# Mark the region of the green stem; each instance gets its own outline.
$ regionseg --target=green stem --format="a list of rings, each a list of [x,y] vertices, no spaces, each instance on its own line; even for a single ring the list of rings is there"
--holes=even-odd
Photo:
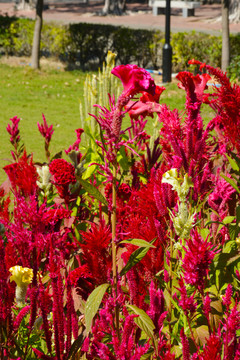
[[[172,285],[173,279],[172,272],[172,268],[173,250],[173,243],[172,234],[170,237],[170,265],[169,272],[170,280],[170,284],[169,293],[171,299],[172,297]],[[172,304],[170,299],[169,309],[170,317],[169,326],[170,340],[171,342],[171,337],[172,329],[171,325],[172,313]]]
[[[116,242],[115,244],[116,236],[116,226],[117,222],[116,209],[116,200],[117,186],[116,181],[117,171],[117,167],[115,163],[113,166],[113,172],[112,193],[112,217],[111,221],[112,225],[112,263],[113,281],[113,285],[116,297],[117,297],[117,257],[116,255],[117,251]],[[119,337],[119,310],[117,305],[115,308],[115,313],[116,329],[118,337]]]

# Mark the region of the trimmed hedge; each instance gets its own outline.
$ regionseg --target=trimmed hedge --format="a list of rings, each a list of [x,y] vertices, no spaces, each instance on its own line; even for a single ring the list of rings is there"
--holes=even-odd
[[[94,24],[83,23],[66,25],[61,25],[54,23],[44,23],[42,28],[41,47],[41,54],[47,57],[50,56],[56,57],[65,62],[69,68],[74,67],[78,67],[84,70],[96,69],[102,64],[105,59],[109,49],[117,53],[117,62],[123,64],[130,63],[134,63],[141,67],[159,69],[162,65],[162,49],[164,42],[164,33],[160,31],[133,29],[118,26]],[[201,61],[209,63],[213,66],[218,67],[221,63],[221,37],[193,31],[191,32],[185,32],[173,33],[171,42],[173,49],[173,72],[188,69],[188,59],[195,58]],[[2,17],[0,19],[0,50],[1,54],[21,56],[30,56],[34,29],[34,21],[27,19],[18,19],[14,17]],[[240,34],[230,36],[232,59],[240,53]]]

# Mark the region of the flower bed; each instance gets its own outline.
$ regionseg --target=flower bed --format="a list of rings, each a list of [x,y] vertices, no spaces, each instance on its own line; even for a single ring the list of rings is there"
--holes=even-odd
[[[92,116],[100,127],[84,153],[82,143],[83,129],[76,129],[77,140],[65,151],[69,161],[51,154],[50,145],[54,130],[43,116],[43,123],[37,125],[45,141],[46,164],[34,164],[34,158],[28,155],[21,142],[18,117],[13,117],[7,128],[12,146],[12,163],[3,167],[9,179],[0,189],[0,275],[0,323],[0,359],[104,359],[135,360],[139,359],[228,360],[240,360],[240,312],[239,293],[240,273],[239,234],[240,208],[239,204],[240,144],[240,87],[232,84],[221,71],[193,59],[190,63],[205,73],[197,76],[185,71],[178,74],[179,87],[186,92],[186,113],[171,110],[159,101],[164,88],[156,85],[147,71],[135,65],[121,65],[114,68],[111,73],[122,80],[123,90],[118,98],[109,97],[109,107],[97,105],[98,113]],[[204,102],[216,111],[216,116],[204,127],[200,109]],[[208,93],[207,84],[212,76],[221,85]],[[150,137],[145,130],[146,121],[151,121],[155,129]],[[129,115],[129,123],[123,129],[123,119]]]

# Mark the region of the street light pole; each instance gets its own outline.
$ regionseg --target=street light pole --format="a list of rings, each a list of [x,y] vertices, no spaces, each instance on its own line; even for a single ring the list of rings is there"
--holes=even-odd
[[[171,6],[171,0],[166,0],[165,22],[165,43],[163,47],[163,82],[171,82],[172,64],[172,48],[170,44],[170,26]]]

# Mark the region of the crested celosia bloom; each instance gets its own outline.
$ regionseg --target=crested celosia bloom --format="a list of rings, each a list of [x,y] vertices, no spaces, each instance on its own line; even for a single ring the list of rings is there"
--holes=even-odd
[[[158,86],[156,85],[155,89],[155,93],[153,96],[151,93],[147,92],[142,92],[142,95],[138,101],[134,103],[131,101],[127,104],[130,108],[129,113],[131,119],[135,119],[139,121],[140,118],[143,119],[147,116],[151,116],[153,118],[155,113],[160,113],[162,109],[162,105],[159,104],[160,95],[165,89],[164,87]]]
[[[66,160],[62,159],[55,159],[50,163],[49,168],[49,170],[51,174],[52,174],[54,179],[54,183],[57,185],[61,185],[63,186],[71,184],[76,182],[75,171],[75,170],[72,164],[68,163]]]
[[[28,285],[32,282],[33,278],[33,270],[29,268],[24,268],[21,266],[15,266],[11,268],[10,267],[9,272],[12,274],[10,278],[10,281],[15,281],[16,285],[16,293],[15,291],[16,297],[16,301],[18,305],[26,303],[25,302],[25,298],[27,290]]]
[[[70,194],[69,189],[69,185],[72,184],[76,183],[75,169],[73,165],[70,163],[63,159],[55,159],[50,163],[49,167],[49,171],[53,176],[53,181],[52,181],[56,187],[60,197],[65,199],[66,203],[67,201],[68,203]]]
[[[155,85],[154,81],[148,72],[144,69],[138,67],[137,65],[128,64],[126,65],[120,65],[116,67],[112,70],[112,74],[118,77],[122,82],[124,89],[124,95],[131,97],[140,92],[144,91],[149,93],[153,95],[155,94]]]
[[[184,247],[185,253],[183,260],[182,266],[184,271],[184,276],[185,282],[194,286],[202,293],[203,293],[205,283],[207,275],[208,274],[210,265],[216,253],[216,249],[215,252],[213,246],[207,239],[205,240],[198,234],[197,230],[192,231],[190,239],[186,243],[186,247]]]
[[[191,102],[194,103],[199,102],[201,103],[203,99],[204,90],[208,89],[207,84],[207,83],[211,78],[209,74],[201,74],[193,75],[192,73],[188,72],[184,71],[186,72],[181,72],[177,75],[177,79],[181,81],[182,82],[178,84],[179,87],[185,89],[183,90],[187,91],[187,96],[191,97]]]
[[[12,266],[9,270],[11,273],[10,281],[15,281],[16,285],[21,287],[21,286],[30,284],[32,282],[33,274],[33,270],[28,268],[24,268],[21,266],[14,266],[13,268]]]
[[[102,148],[103,152],[109,162],[114,163],[117,153],[122,146],[129,147],[129,144],[133,143],[135,139],[124,140],[126,139],[121,139],[120,135],[124,133],[121,129],[123,118],[128,110],[124,110],[131,98],[135,95],[142,92],[146,92],[154,96],[156,85],[150,75],[146,70],[134,65],[121,65],[116,67],[112,70],[112,74],[120,78],[123,84],[124,90],[115,104],[115,99],[109,95],[110,111],[106,107],[96,106],[100,109],[99,116],[92,115],[100,125],[105,132],[104,137],[106,141],[104,145],[98,141],[98,145]],[[106,149],[106,145],[108,145],[108,149]]]

